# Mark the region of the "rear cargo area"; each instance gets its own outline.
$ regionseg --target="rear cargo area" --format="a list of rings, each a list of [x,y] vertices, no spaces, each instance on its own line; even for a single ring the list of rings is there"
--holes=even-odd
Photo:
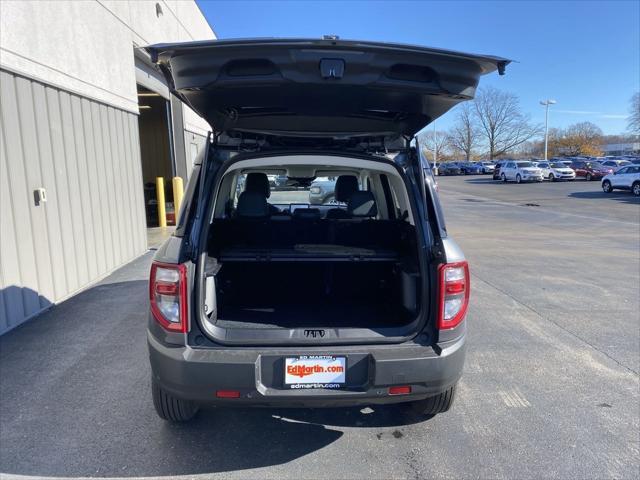
[[[241,345],[261,343],[277,345],[318,340],[330,343],[396,342],[409,338],[425,325],[423,294],[425,288],[418,245],[420,241],[406,185],[395,164],[385,157],[349,158],[308,154],[289,157],[251,158],[239,161],[222,177],[206,239],[206,256],[201,257],[203,305],[200,324],[211,339]],[[287,179],[286,185],[276,183],[281,176]]]
[[[215,221],[208,254],[215,259],[216,326],[227,329],[260,328],[296,329],[301,328],[377,328],[400,327],[414,321],[417,312],[420,281],[416,268],[413,226],[401,221],[341,221],[323,220],[299,222],[295,219],[248,221],[232,220]]]
[[[411,320],[410,309],[403,302],[400,276],[405,275],[393,262],[366,263],[350,262],[231,262],[223,264],[218,276],[217,286],[218,317],[217,326],[225,328],[376,328],[403,325]]]

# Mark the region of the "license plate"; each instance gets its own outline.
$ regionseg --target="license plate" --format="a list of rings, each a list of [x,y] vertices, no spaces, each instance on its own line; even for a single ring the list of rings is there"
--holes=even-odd
[[[296,357],[290,357],[285,359],[285,384],[288,388],[297,389],[328,388],[340,388],[345,384],[346,378],[346,357],[314,355],[304,355]]]

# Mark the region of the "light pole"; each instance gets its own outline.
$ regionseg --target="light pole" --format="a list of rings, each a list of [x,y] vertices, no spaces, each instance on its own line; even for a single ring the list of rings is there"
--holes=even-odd
[[[545,106],[545,132],[544,155],[544,160],[547,161],[548,153],[548,114],[550,105],[556,104],[556,101],[552,99],[547,99],[539,102],[541,105]]]

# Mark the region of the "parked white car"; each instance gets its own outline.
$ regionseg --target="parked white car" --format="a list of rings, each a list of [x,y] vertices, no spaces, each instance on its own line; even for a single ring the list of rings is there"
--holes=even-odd
[[[568,180],[574,180],[576,176],[575,171],[562,163],[556,162],[540,162],[536,165],[542,172],[543,177],[548,179],[549,181]]]
[[[501,167],[500,172],[501,178],[504,182],[511,181],[515,181],[518,183],[529,181],[543,182],[543,177],[542,170],[534,166],[532,162],[528,161],[509,161]]]
[[[604,166],[612,168],[615,171],[620,168],[624,166],[630,165],[632,162],[625,160],[616,159],[614,160],[609,160],[601,161],[600,163]]]
[[[475,162],[480,165],[482,169],[482,173],[485,174],[493,173],[495,169],[496,165],[491,162],[484,161],[480,162]]]
[[[628,165],[620,168],[613,173],[606,175],[601,182],[602,188],[605,193],[610,193],[615,189],[620,189],[629,190],[636,196],[640,196],[640,165]]]

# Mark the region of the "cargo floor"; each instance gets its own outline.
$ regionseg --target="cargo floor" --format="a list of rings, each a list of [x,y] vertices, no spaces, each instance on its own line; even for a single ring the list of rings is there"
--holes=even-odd
[[[298,304],[270,302],[258,305],[244,306],[229,305],[219,306],[217,326],[230,329],[249,328],[367,328],[372,329],[386,327],[397,327],[409,322],[408,316],[400,307],[387,303],[369,303],[342,301],[338,302],[323,302]]]

